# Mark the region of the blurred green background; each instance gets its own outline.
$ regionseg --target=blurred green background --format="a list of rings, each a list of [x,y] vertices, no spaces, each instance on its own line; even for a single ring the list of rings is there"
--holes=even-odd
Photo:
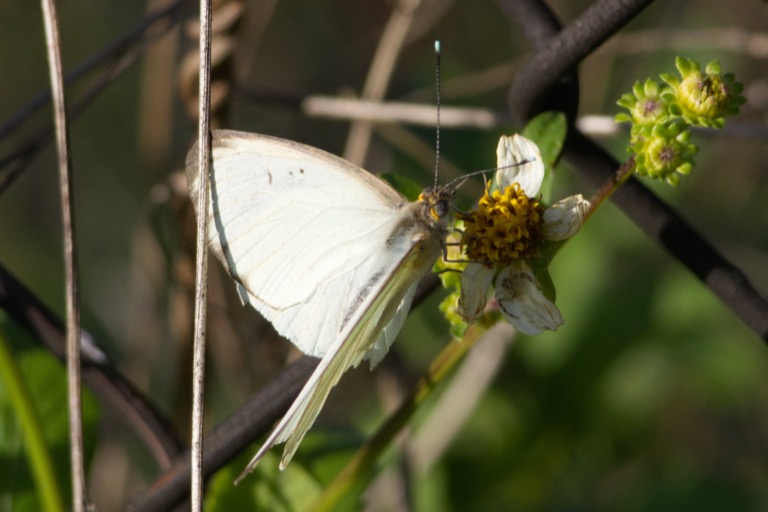
[[[605,205],[559,255],[551,269],[565,323],[558,332],[530,338],[498,334],[482,352],[473,377],[443,390],[420,411],[406,440],[380,465],[381,472],[359,503],[356,496],[347,506],[372,510],[542,510],[711,511],[768,509],[768,359],[764,344],[684,268],[651,242],[612,205]],[[84,325],[125,374],[187,432],[189,344],[186,329],[190,329],[188,224],[174,187],[197,128],[185,115],[178,87],[180,56],[196,45],[174,29],[106,90],[71,125]],[[673,71],[677,54],[705,63],[716,58],[744,84],[748,103],[730,123],[744,131],[694,134],[700,148],[695,171],[677,190],[647,182],[747,276],[764,295],[768,293],[768,196],[765,119],[768,101],[766,11],[763,2],[740,0],[733,2],[678,1],[655,4],[580,65],[581,115],[614,116],[616,99],[636,81]],[[307,2],[246,2],[244,19],[234,35],[237,47],[227,127],[291,138],[342,155],[348,122],[307,117],[291,102],[309,95],[359,94],[392,7],[390,2],[342,0]],[[229,483],[245,461],[238,461],[211,485],[209,508],[229,511],[248,502],[276,511],[310,501],[448,341],[447,326],[437,313],[438,293],[416,308],[388,359],[373,373],[362,367],[343,378],[288,471],[275,476],[274,460],[266,460],[259,469],[275,481],[253,478],[234,490]],[[433,40],[442,40],[443,104],[505,110],[506,88],[529,48],[493,2],[434,1],[421,3],[391,77],[386,99],[432,103],[434,86]],[[0,198],[0,263],[60,314],[63,310],[63,271],[55,153],[50,144]],[[224,418],[281,368],[290,349],[254,313],[239,306],[229,283],[213,262],[209,337],[208,426]],[[99,416],[91,415],[89,487],[99,510],[116,510],[157,476],[157,467],[114,412],[101,403]],[[14,0],[0,4],[0,124],[48,86],[40,8],[36,3]],[[74,0],[59,5],[65,68],[69,69],[136,25],[154,7],[129,3]],[[434,128],[399,125],[375,129],[365,167],[374,171],[404,173],[422,185],[431,184]],[[36,510],[34,490],[24,467],[23,436],[1,388],[0,460],[16,468],[0,487],[0,510]],[[441,159],[464,172],[493,166],[497,139],[522,127],[505,125],[492,128],[442,128]],[[0,331],[14,349],[41,404],[49,396],[39,379],[50,374],[30,340],[0,312]],[[44,108],[0,141],[0,154],[6,155],[50,122],[50,108]],[[594,190],[564,167],[558,169],[553,199],[576,193],[590,196]],[[566,24],[591,3],[554,1],[549,3]],[[628,135],[621,131],[596,137],[621,160]],[[58,460],[66,460],[60,424],[52,439]],[[63,414],[66,404],[60,396],[55,414],[42,404],[40,415]],[[477,195],[481,182],[465,188],[465,201]],[[412,137],[429,151],[414,152]],[[76,96],[86,84],[79,81],[70,91]],[[68,493],[65,469],[59,485]]]

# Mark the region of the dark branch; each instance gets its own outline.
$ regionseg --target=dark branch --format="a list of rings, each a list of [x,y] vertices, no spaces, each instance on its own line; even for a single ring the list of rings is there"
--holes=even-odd
[[[631,178],[615,192],[611,199],[626,215],[652,239],[660,244],[693,273],[726,305],[749,327],[764,340],[768,341],[768,303],[752,285],[744,274],[727,260],[669,206],[658,198],[636,179]],[[596,185],[604,181],[614,174],[620,163],[590,139],[579,132],[573,132],[568,141],[565,159],[585,177]]]
[[[175,434],[171,425],[146,397],[115,369],[104,353],[98,349],[87,333],[83,332],[82,341],[82,375],[85,383],[104,405],[117,411],[133,429],[153,455],[160,468],[166,469],[182,449],[183,443]],[[0,266],[0,305],[16,323],[26,329],[63,363],[66,353],[63,322],[25,287]]]
[[[511,16],[536,51],[519,71],[510,88],[508,99],[512,115],[521,124],[540,112],[547,110],[557,110],[565,112],[571,121],[575,120],[578,104],[578,78],[574,72],[580,62],[650,4],[653,0],[600,0],[561,30],[556,17],[538,0],[500,0],[501,8]]]
[[[217,470],[241,453],[243,449],[268,430],[287,410],[318,363],[319,359],[303,356],[286,368],[247,402],[236,410],[232,416],[220,423],[205,437],[203,445],[203,475],[207,479]],[[190,478],[189,450],[177,458],[172,467],[152,484],[132,499],[127,508],[128,510],[146,512],[168,510],[183,502],[189,494]]]

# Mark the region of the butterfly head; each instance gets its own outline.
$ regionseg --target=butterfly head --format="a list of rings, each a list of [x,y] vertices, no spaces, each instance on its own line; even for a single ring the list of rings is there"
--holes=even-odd
[[[454,195],[454,190],[444,187],[440,188],[431,188],[423,190],[419,197],[419,201],[427,207],[430,216],[433,221],[438,223],[444,220],[450,212],[452,202]]]

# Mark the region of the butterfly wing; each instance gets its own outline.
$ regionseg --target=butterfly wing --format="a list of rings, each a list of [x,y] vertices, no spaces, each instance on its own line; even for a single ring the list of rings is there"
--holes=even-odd
[[[429,271],[442,250],[444,226],[436,220],[432,202],[407,203],[393,189],[348,162],[316,149],[280,139],[241,132],[218,131],[213,134],[213,164],[208,218],[209,244],[242,289],[242,297],[264,315],[278,330],[306,353],[323,358],[294,403],[240,477],[251,471],[265,451],[276,443],[287,442],[280,466],[286,466],[341,374],[368,356],[374,365],[383,357],[403,324],[420,278]],[[186,160],[192,199],[197,202],[197,149],[195,145]]]
[[[209,204],[209,245],[237,282],[244,302],[252,304],[279,332],[307,354],[322,358],[354,312],[366,288],[372,286],[371,275],[381,272],[382,264],[375,248],[386,244],[386,238],[393,228],[405,200],[383,181],[342,159],[317,149],[294,142],[257,134],[222,130],[213,132],[212,148],[213,162],[210,180],[211,200]],[[187,158],[187,175],[193,200],[197,205],[197,148],[195,144]]]

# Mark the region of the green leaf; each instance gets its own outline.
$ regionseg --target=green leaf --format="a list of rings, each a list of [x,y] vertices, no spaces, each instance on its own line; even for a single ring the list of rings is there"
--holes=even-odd
[[[395,173],[385,172],[377,175],[382,179],[391,185],[402,194],[410,201],[415,201],[424,189],[411,179]]]
[[[661,80],[663,81],[673,88],[679,87],[679,79],[675,75],[667,73],[663,73],[659,75]],[[663,94],[662,92],[662,97],[664,97]],[[676,94],[676,92],[673,93]]]
[[[301,464],[293,463],[283,472],[278,469],[280,449],[266,454],[252,475],[245,478],[239,485],[235,486],[233,482],[250,457],[250,451],[217,472],[208,487],[205,500],[205,510],[210,512],[240,510],[267,510],[282,512],[305,510],[319,494],[322,489],[317,481]]]
[[[284,471],[278,468],[283,446],[276,447],[266,453],[252,474],[247,476],[237,487],[233,482],[259,447],[258,443],[247,449],[235,459],[216,473],[207,487],[204,510],[208,512],[248,510],[286,512],[309,510],[310,506],[321,494],[330,481],[343,469],[352,455],[363,443],[364,439],[356,429],[316,428],[308,433],[294,458]],[[356,510],[356,500],[346,510]]]
[[[542,155],[542,159],[547,170],[550,170],[555,164],[561,153],[567,131],[566,116],[561,112],[548,111],[540,114],[535,117],[526,125],[521,134],[525,137],[532,140],[538,145]]]
[[[624,93],[618,101],[616,102],[618,105],[628,109],[632,109],[636,102],[636,98],[633,94],[629,93]]]
[[[721,68],[720,64],[718,60],[712,60],[712,61],[708,63],[705,69],[706,74],[719,75],[721,72]]]

